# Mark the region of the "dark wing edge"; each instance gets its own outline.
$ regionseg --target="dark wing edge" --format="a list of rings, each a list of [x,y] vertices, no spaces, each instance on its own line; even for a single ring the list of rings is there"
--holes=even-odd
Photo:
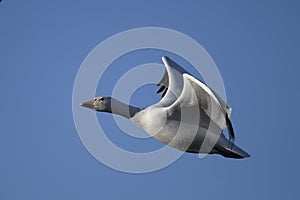
[[[228,128],[229,140],[230,142],[234,143],[235,138],[235,134],[234,131],[233,126],[229,118],[227,112],[225,117],[226,119],[227,130]]]
[[[159,87],[160,87],[158,91],[155,93],[159,94],[162,93],[162,98],[164,97],[168,89],[169,81],[168,73],[166,69],[162,78],[158,84],[156,85]]]

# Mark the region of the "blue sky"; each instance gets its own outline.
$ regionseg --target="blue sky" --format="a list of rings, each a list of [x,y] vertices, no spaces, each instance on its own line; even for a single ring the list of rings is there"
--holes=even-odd
[[[163,1],[151,1],[147,2],[133,1],[128,2],[114,1],[105,2],[97,1],[15,1],[3,0],[0,4],[0,72],[1,109],[0,144],[0,200],[23,199],[190,199],[299,199],[299,167],[298,142],[300,138],[298,125],[299,111],[299,59],[300,32],[299,21],[299,3],[294,1],[189,1],[174,3]],[[233,108],[232,118],[237,136],[236,143],[251,154],[251,159],[238,160],[226,159],[220,156],[209,156],[201,160],[196,155],[186,154],[167,168],[147,174],[129,174],[110,169],[92,157],[82,144],[75,128],[72,113],[72,90],[77,71],[84,59],[93,48],[102,41],[115,34],[129,29],[146,26],[163,27],[179,31],[193,38],[205,48],[217,65],[225,83],[228,102]],[[145,142],[124,136],[115,126],[110,115],[99,113],[98,116],[100,123],[104,122],[111,133],[109,137],[123,148],[133,150],[131,144],[136,145],[138,150],[142,151],[162,146],[158,142],[150,139]],[[148,52],[127,55],[126,66],[141,64],[145,61],[160,62],[161,52]],[[132,101],[138,104],[155,102],[158,97],[140,89],[134,96]],[[109,92],[110,84],[106,87],[99,86],[97,92]],[[121,74],[117,67],[110,73]],[[157,89],[147,85],[145,91]],[[150,96],[143,102],[145,95]],[[121,64],[121,59],[115,63]]]

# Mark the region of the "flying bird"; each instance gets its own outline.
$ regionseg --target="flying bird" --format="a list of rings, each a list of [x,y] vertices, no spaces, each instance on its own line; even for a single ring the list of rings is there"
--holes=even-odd
[[[219,154],[225,157],[234,158],[245,158],[251,156],[239,147],[234,144],[235,135],[230,117],[232,109],[218,94],[211,89],[203,82],[195,78],[179,65],[168,57],[163,56],[162,60],[165,66],[165,71],[161,80],[157,85],[160,87],[157,93],[162,94],[162,98],[159,102],[145,108],[141,108],[126,104],[111,97],[103,96],[96,97],[79,105],[100,112],[108,112],[114,114],[120,115],[129,119],[156,139],[167,145],[180,150],[191,153],[214,154]],[[226,138],[223,132],[227,127],[229,139]]]

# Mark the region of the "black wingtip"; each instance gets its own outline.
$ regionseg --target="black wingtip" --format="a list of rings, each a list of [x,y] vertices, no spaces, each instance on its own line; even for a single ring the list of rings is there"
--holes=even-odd
[[[235,137],[235,136],[232,124],[229,118],[227,112],[225,117],[226,119],[226,124],[228,129],[229,137],[230,142],[234,143]]]
[[[162,95],[163,98],[167,92],[167,90],[166,88]]]
[[[161,86],[157,92],[156,93],[158,94],[165,90],[166,87],[165,86]]]

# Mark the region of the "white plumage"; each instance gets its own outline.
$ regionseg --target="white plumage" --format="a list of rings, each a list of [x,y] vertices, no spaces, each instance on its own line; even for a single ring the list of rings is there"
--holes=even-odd
[[[139,108],[125,104],[117,100],[110,97],[96,97],[89,101],[82,103],[81,106],[87,107],[102,112],[108,112],[121,115],[130,119],[152,136],[158,140],[177,149],[193,153],[201,153],[220,154],[225,157],[238,158],[242,158],[249,157],[249,154],[244,151],[233,143],[234,137],[233,127],[229,118],[232,110],[218,95],[205,84],[192,76],[176,63],[167,57],[161,57],[164,63],[166,68],[165,72],[161,80],[158,84],[160,88],[157,93],[162,93],[162,98],[159,102],[144,109]],[[224,135],[222,130],[228,126],[229,141]]]

